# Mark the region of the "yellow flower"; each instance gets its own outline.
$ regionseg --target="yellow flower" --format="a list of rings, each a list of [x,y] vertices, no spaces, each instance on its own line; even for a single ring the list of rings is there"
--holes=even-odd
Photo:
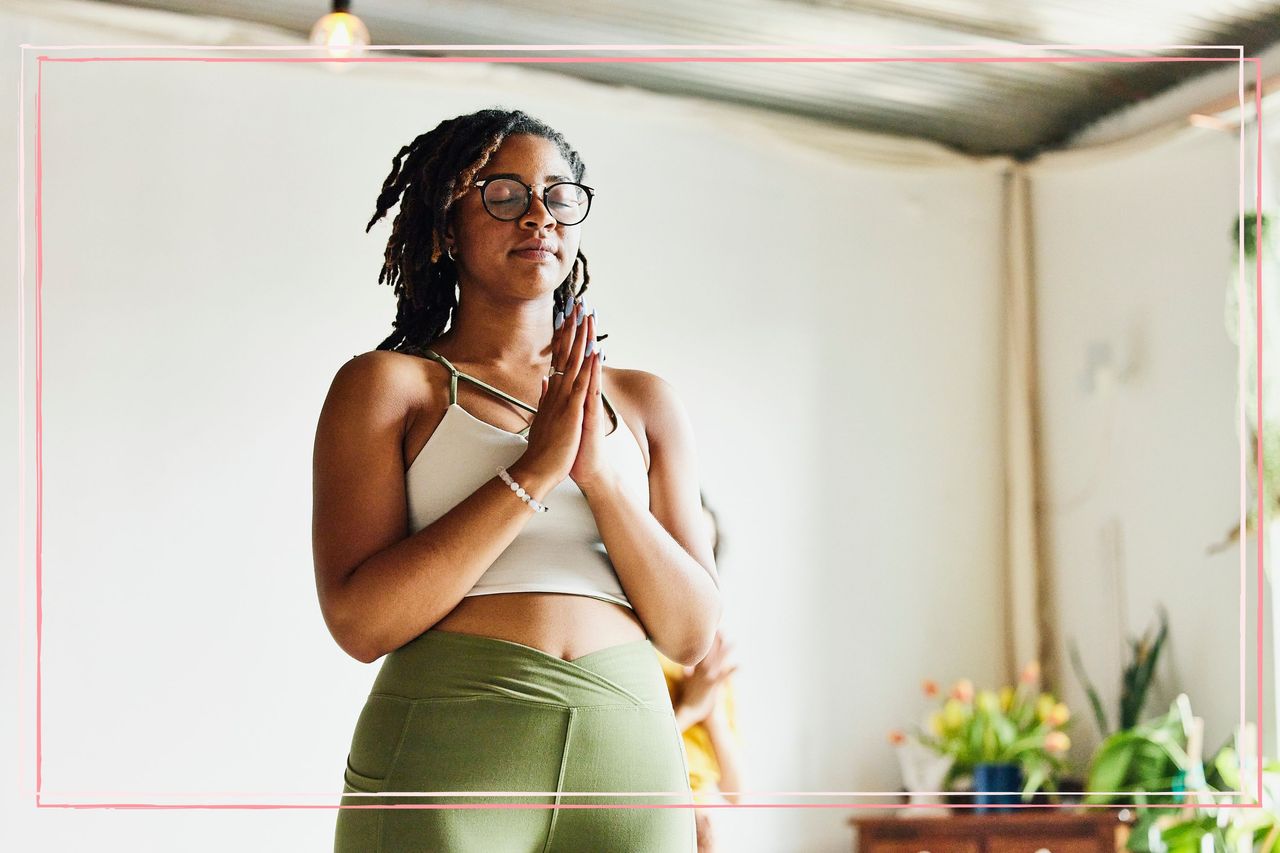
[[[1070,712],[1066,704],[1058,701],[1053,707],[1047,716],[1045,721],[1052,727],[1059,727],[1065,724],[1070,718]]]
[[[943,712],[939,711],[934,713],[929,717],[928,725],[930,732],[937,737],[943,737],[946,733],[944,722],[944,717]]]
[[[967,704],[955,698],[947,700],[941,713],[942,725],[947,732],[953,732],[962,727],[968,716],[968,709]]]
[[[984,689],[977,694],[976,703],[978,707],[987,712],[993,712],[999,709],[1000,699],[994,691]]]
[[[1045,748],[1051,752],[1060,753],[1064,753],[1070,748],[1071,744],[1070,738],[1063,732],[1059,731],[1054,731],[1045,736]]]
[[[1043,722],[1048,718],[1056,704],[1054,697],[1050,694],[1046,693],[1038,697],[1036,708],[1037,719]]]
[[[1014,694],[1014,688],[1007,686],[1000,690],[999,695],[1000,709],[1004,712],[1008,712],[1011,707]]]

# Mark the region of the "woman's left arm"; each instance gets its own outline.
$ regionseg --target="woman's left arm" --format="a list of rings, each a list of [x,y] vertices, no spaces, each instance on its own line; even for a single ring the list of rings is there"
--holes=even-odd
[[[611,378],[626,374],[628,397],[640,413],[651,459],[648,472],[649,506],[644,507],[638,497],[624,490],[615,472],[603,474],[580,486],[588,501],[606,549],[635,612],[644,625],[655,647],[673,661],[686,665],[698,663],[711,647],[721,614],[721,599],[711,546],[702,512],[693,434],[685,409],[671,386],[661,378],[642,371],[611,369]]]

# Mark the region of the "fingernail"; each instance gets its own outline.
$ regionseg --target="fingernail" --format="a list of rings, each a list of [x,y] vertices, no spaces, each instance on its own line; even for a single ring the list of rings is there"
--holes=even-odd
[[[592,352],[594,351],[594,347],[595,343],[594,339],[588,339],[585,351],[585,356],[587,357],[591,356]]]
[[[580,311],[577,316],[576,321],[576,325],[581,325],[585,317],[585,313]]]
[[[555,330],[559,330],[563,326],[564,320],[564,316],[562,312],[558,310],[555,315],[554,321],[553,325]]]

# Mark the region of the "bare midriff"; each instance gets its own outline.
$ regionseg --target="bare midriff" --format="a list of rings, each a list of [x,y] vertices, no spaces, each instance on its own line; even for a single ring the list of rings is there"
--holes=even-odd
[[[621,605],[585,596],[555,593],[525,593],[521,592],[464,597],[452,611],[434,625],[432,629],[492,637],[532,647],[565,660],[571,660],[607,647],[644,639],[647,633],[633,611]]]

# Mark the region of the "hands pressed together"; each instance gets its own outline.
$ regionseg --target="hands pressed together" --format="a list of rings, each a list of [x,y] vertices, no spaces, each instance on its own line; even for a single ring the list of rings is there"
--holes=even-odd
[[[569,475],[583,489],[604,481],[613,474],[603,451],[603,441],[609,420],[600,397],[603,350],[596,345],[596,313],[579,298],[566,305],[567,315],[557,314],[552,341],[552,375],[543,378],[539,402],[528,435],[528,447],[520,462],[557,484]]]

